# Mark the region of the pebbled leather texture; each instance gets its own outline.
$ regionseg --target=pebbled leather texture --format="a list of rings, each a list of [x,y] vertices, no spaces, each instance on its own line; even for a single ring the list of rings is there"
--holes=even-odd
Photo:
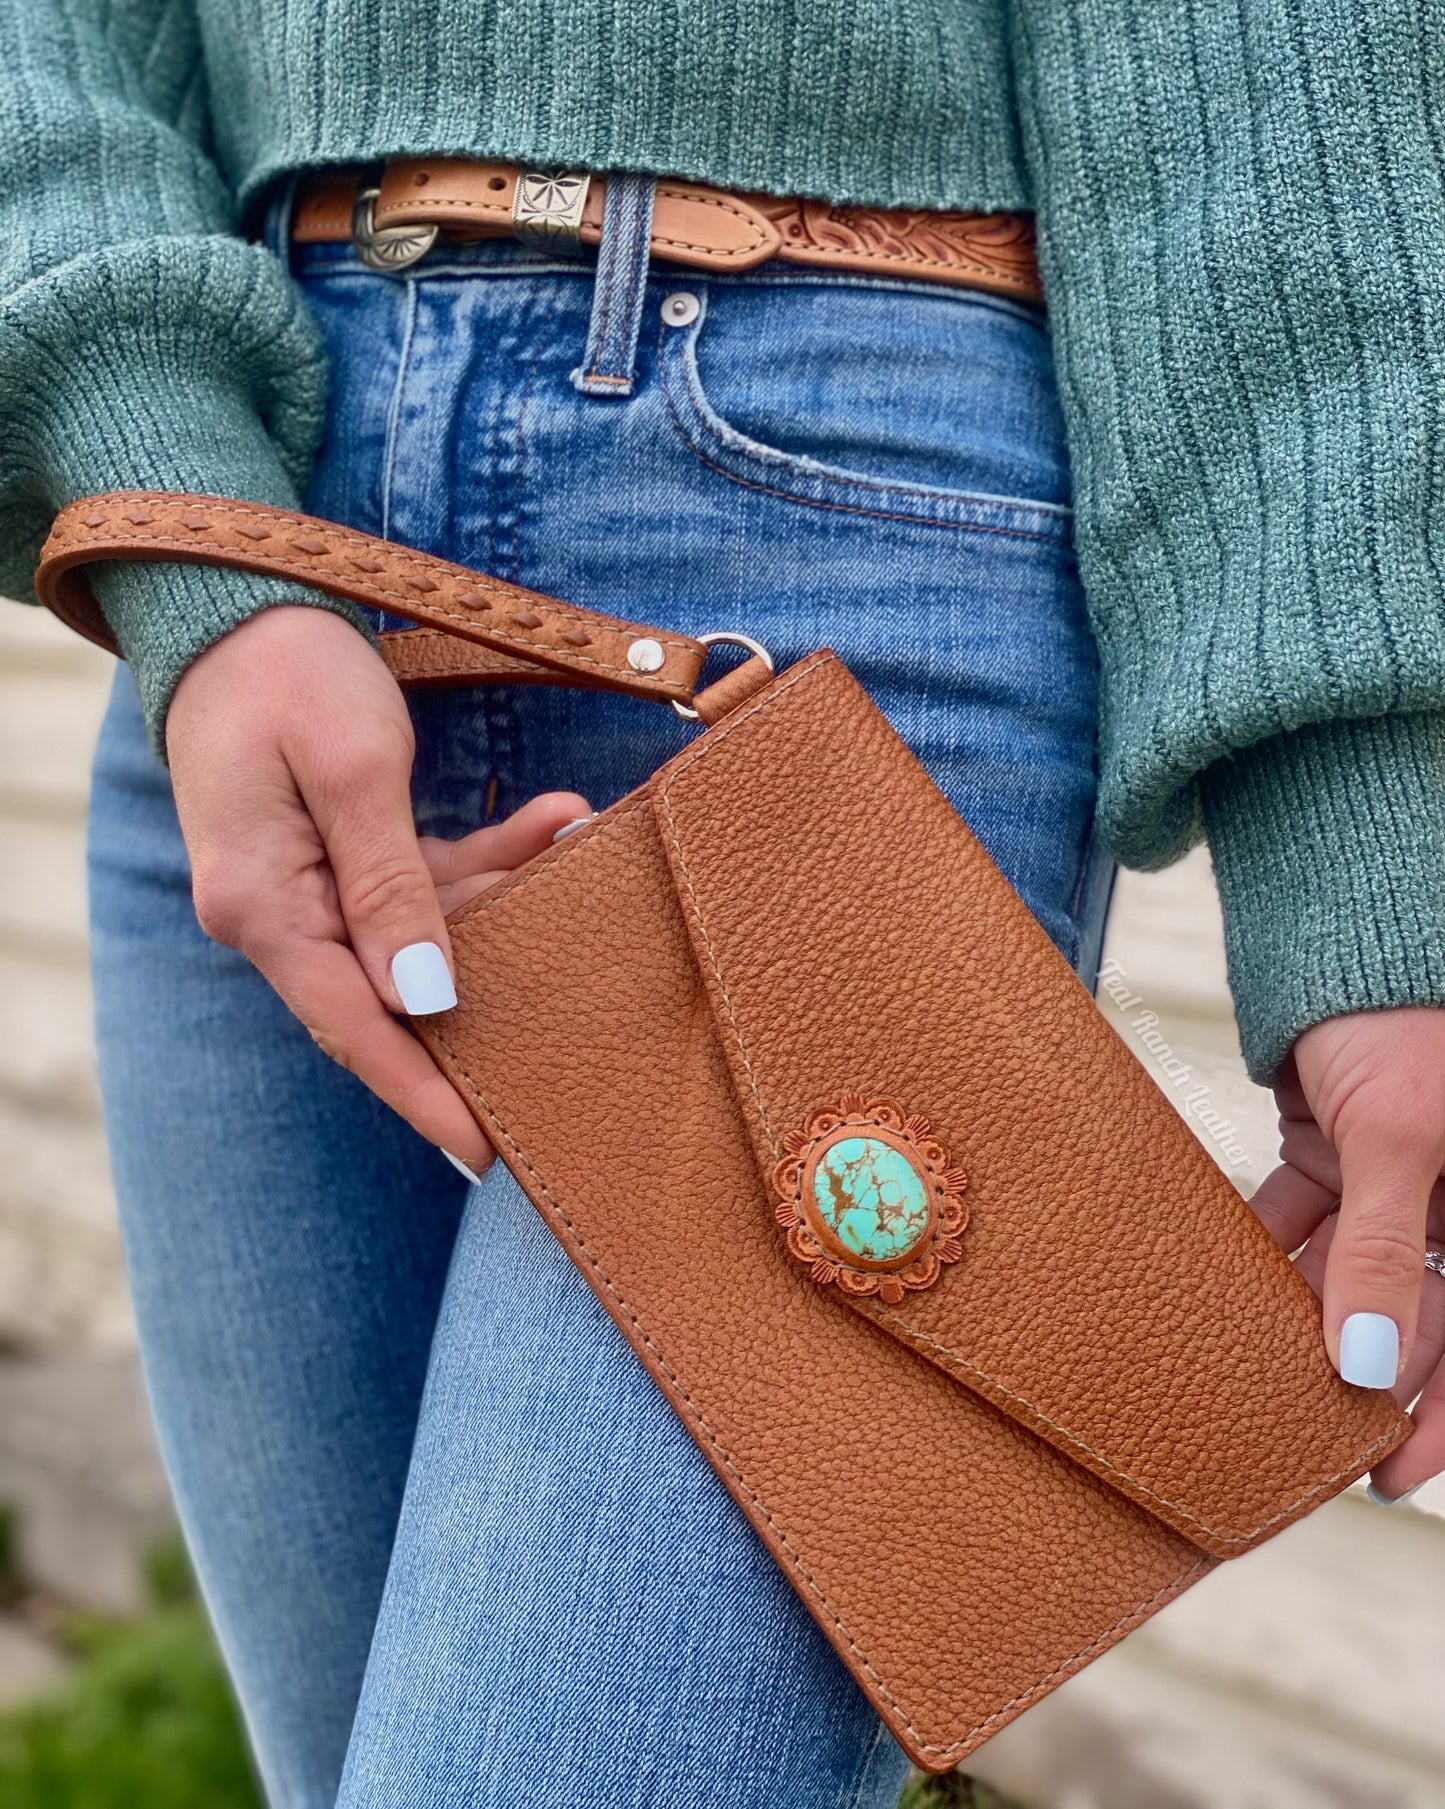
[[[1028,215],[832,206],[826,202],[720,190],[664,176],[656,185],[651,242],[652,255],[693,268],[721,273],[750,270],[772,258],[812,267],[978,288],[1042,306],[1033,219]],[[386,164],[372,215],[376,229],[437,225],[452,240],[512,236],[512,205],[520,170],[516,164],[459,157],[395,157]],[[298,243],[349,241],[359,177],[355,170],[326,170],[311,176],[299,191],[291,230]],[[578,237],[593,246],[600,240],[607,176],[598,174],[591,182]]]
[[[461,1003],[415,1025],[913,1761],[943,1771],[1226,1557],[1258,1543],[1361,1474],[1409,1433],[1393,1401],[1344,1385],[1324,1358],[1314,1298],[1127,1053],[1005,881],[837,659],[820,653],[790,669],[661,770],[651,783],[450,919]],[[964,1256],[928,1291],[888,1310],[818,1288],[787,1254],[767,1183],[775,1142],[816,1104],[856,1088],[927,1114],[970,1174]]]
[[[413,1024],[912,1760],[943,1772],[1225,1558],[1256,1545],[1362,1474],[1410,1434],[1391,1398],[1345,1385],[1325,1359],[1314,1298],[1126,1050],[1004,878],[836,656],[822,651],[772,679],[754,658],[696,698],[704,733],[636,792],[449,918],[460,1003]],[[706,648],[556,602],[321,521],[212,498],[136,493],[87,499],[62,512],[45,550],[36,590],[63,617],[103,640],[81,569],[97,557],[186,557],[284,574],[419,619],[411,677],[441,683],[454,674],[436,635],[460,634],[497,679],[515,675],[690,698]],[[894,1307],[818,1285],[788,1251],[769,1180],[785,1139],[819,1107],[850,1094],[890,1098],[926,1119],[969,1178],[962,1255]],[[645,633],[667,649],[658,675],[625,670],[625,647]],[[588,662],[559,635],[585,629]],[[498,632],[493,611],[528,621]]]
[[[896,1306],[854,1303],[897,1337],[1216,1557],[1227,1557],[1290,1523],[1399,1441],[1400,1417],[1390,1401],[1342,1385],[1323,1350],[1315,1297],[1112,1032],[1054,946],[859,686],[834,658],[816,657],[678,761],[657,787],[658,817],[763,1178],[814,1105],[850,1091],[891,1096],[924,1115],[969,1178],[970,1223],[959,1268]],[[1296,1388],[1312,1410],[1285,1433],[1279,1417]],[[806,960],[779,958],[812,925]]]

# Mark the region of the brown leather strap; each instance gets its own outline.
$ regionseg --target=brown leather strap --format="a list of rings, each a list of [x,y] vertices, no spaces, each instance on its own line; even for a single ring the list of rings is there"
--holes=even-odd
[[[59,513],[42,553],[35,580],[39,599],[80,634],[112,651],[119,651],[85,577],[84,566],[102,560],[159,560],[225,566],[280,578],[403,617],[440,632],[412,650],[412,634],[388,637],[389,664],[413,682],[454,682],[492,678],[549,680],[689,704],[708,649],[686,636],[602,615],[325,520],[271,507],[210,496],[145,491],[111,493],[79,500]],[[441,645],[440,636],[471,643],[477,651],[462,658]]]
[[[818,268],[979,288],[1039,306],[1043,301],[1031,215],[855,207],[721,190],[673,178],[661,178],[656,187],[651,244],[653,256],[706,271],[748,271],[772,258]],[[455,241],[511,236],[519,165],[461,157],[396,157],[387,162],[371,215],[375,229],[438,227]],[[293,216],[292,235],[298,243],[346,241],[351,237],[359,177],[353,169],[319,171],[302,185]],[[578,237],[585,245],[599,242],[607,177],[591,178]]]

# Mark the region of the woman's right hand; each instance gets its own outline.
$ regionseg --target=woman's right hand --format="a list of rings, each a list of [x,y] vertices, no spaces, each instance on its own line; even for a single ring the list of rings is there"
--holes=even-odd
[[[548,846],[557,830],[591,810],[577,793],[544,793],[505,822],[451,843],[417,837],[409,794],[415,740],[404,698],[381,658],[352,625],[331,612],[299,604],[265,609],[215,642],[183,674],[170,705],[165,736],[180,821],[191,860],[195,910],[207,935],[240,951],[257,966],[325,1052],[353,1072],[427,1138],[478,1172],[491,1160],[491,1148],[457,1093],[394,1012],[425,1014],[454,1004],[450,943],[443,914]]]

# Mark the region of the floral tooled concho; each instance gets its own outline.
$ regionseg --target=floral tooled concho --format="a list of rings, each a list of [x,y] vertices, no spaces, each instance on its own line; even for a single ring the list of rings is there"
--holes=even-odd
[[[937,1280],[943,1265],[959,1260],[969,1207],[963,1197],[968,1182],[922,1114],[908,1114],[893,1100],[853,1094],[834,1105],[813,1110],[802,1129],[786,1134],[772,1180],[780,1200],[775,1215],[787,1232],[788,1248],[821,1285],[834,1284],[850,1295],[876,1295],[891,1305],[902,1300],[906,1291],[927,1288]]]

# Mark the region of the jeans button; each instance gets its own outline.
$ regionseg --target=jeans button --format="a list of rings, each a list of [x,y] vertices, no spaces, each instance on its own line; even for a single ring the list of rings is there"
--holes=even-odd
[[[661,311],[663,321],[670,326],[682,327],[691,324],[697,317],[700,311],[700,301],[696,294],[684,291],[671,293],[663,301]]]

